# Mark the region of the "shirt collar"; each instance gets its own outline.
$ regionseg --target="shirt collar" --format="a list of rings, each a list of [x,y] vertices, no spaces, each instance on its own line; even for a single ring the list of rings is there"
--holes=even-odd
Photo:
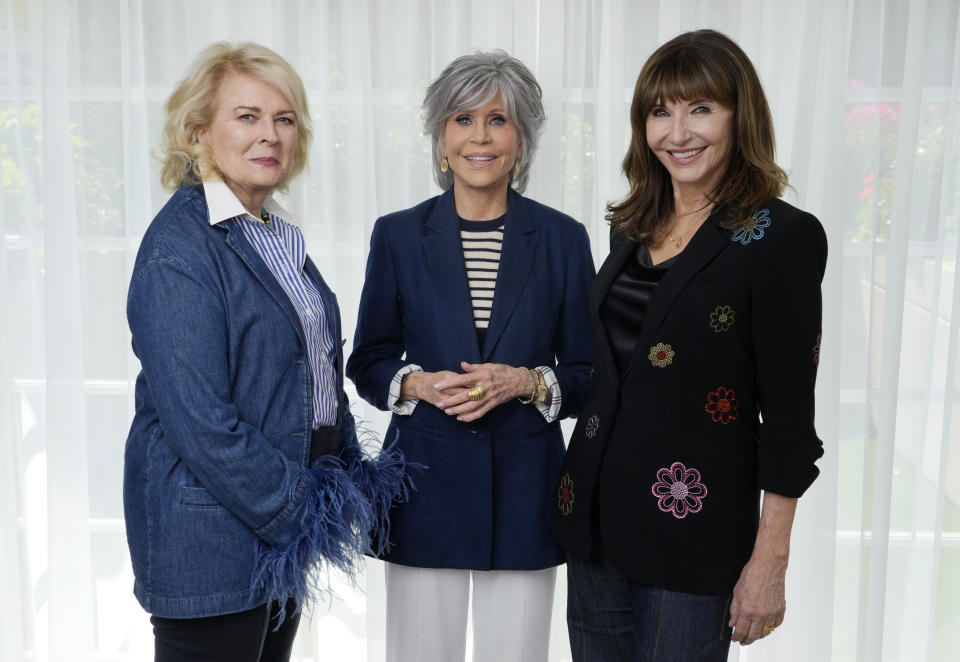
[[[222,180],[203,181],[204,193],[208,210],[210,224],[215,225],[229,219],[239,217],[255,218],[250,215],[236,196]],[[290,214],[269,195],[263,203],[263,208],[270,214],[278,217],[287,223],[295,223]],[[254,218],[258,222],[262,219]]]

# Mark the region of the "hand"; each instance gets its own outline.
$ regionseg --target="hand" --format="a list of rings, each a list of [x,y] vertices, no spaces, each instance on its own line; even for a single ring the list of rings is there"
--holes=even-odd
[[[731,616],[729,626],[735,628],[731,640],[745,646],[769,634],[771,627],[776,628],[783,622],[786,607],[785,596],[785,575],[787,564],[786,558],[754,555],[743,569],[734,590],[730,608]]]
[[[452,377],[459,377],[459,374],[451,371],[427,372],[415,371],[404,375],[402,379],[399,400],[416,400],[425,401],[441,409],[440,403],[444,400],[455,396],[466,389],[459,387],[447,389],[437,389],[436,384]]]
[[[532,388],[527,369],[514,367],[502,364],[486,364],[476,365],[461,361],[461,366],[465,372],[463,374],[445,373],[453,377],[445,377],[436,384],[436,389],[450,395],[445,395],[437,406],[441,407],[448,415],[457,416],[458,420],[465,422],[477,420],[495,407],[521,394],[529,394]],[[486,390],[483,399],[471,401],[468,396],[469,389],[478,384]]]

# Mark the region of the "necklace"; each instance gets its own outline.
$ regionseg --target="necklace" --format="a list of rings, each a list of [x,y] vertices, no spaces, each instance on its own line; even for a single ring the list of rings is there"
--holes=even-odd
[[[673,243],[674,248],[679,250],[682,246],[684,241],[683,237],[684,236],[678,233],[676,237],[668,231],[665,235],[666,239]],[[690,216],[693,214],[702,214],[704,210],[702,209],[698,209],[693,212],[689,212],[685,214],[674,213],[676,219],[671,226],[675,228],[679,224],[680,216]],[[693,232],[694,234],[709,214],[709,208],[707,208],[707,214],[693,223]]]
[[[260,211],[261,220],[265,223],[268,228],[273,228],[273,222],[265,208],[261,207],[261,213]]]

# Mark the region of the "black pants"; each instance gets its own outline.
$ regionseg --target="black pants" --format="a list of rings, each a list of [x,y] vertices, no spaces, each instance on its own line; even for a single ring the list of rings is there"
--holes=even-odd
[[[299,623],[300,613],[294,614],[295,604],[291,599],[286,606],[286,617],[279,630],[275,630],[279,606],[275,602],[268,611],[266,604],[248,611],[218,616],[188,619],[174,619],[151,616],[155,639],[155,662],[288,662]]]

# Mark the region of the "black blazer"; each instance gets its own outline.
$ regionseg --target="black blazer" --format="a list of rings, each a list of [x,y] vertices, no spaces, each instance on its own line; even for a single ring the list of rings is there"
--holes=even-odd
[[[719,209],[708,218],[653,292],[631,361],[622,376],[618,372],[599,312],[602,301],[637,244],[618,233],[591,290],[590,309],[596,363],[587,396],[565,458],[552,516],[554,537],[569,553],[584,560],[596,556],[593,546],[598,532],[604,558],[638,583],[691,593],[720,594],[731,591],[750,555],[758,526],[760,489],[798,498],[819,474],[814,462],[824,452],[814,429],[814,384],[819,357],[821,322],[821,285],[828,250],[823,228],[815,217],[776,199],[768,202],[740,227],[730,231],[720,225],[729,212]]]

